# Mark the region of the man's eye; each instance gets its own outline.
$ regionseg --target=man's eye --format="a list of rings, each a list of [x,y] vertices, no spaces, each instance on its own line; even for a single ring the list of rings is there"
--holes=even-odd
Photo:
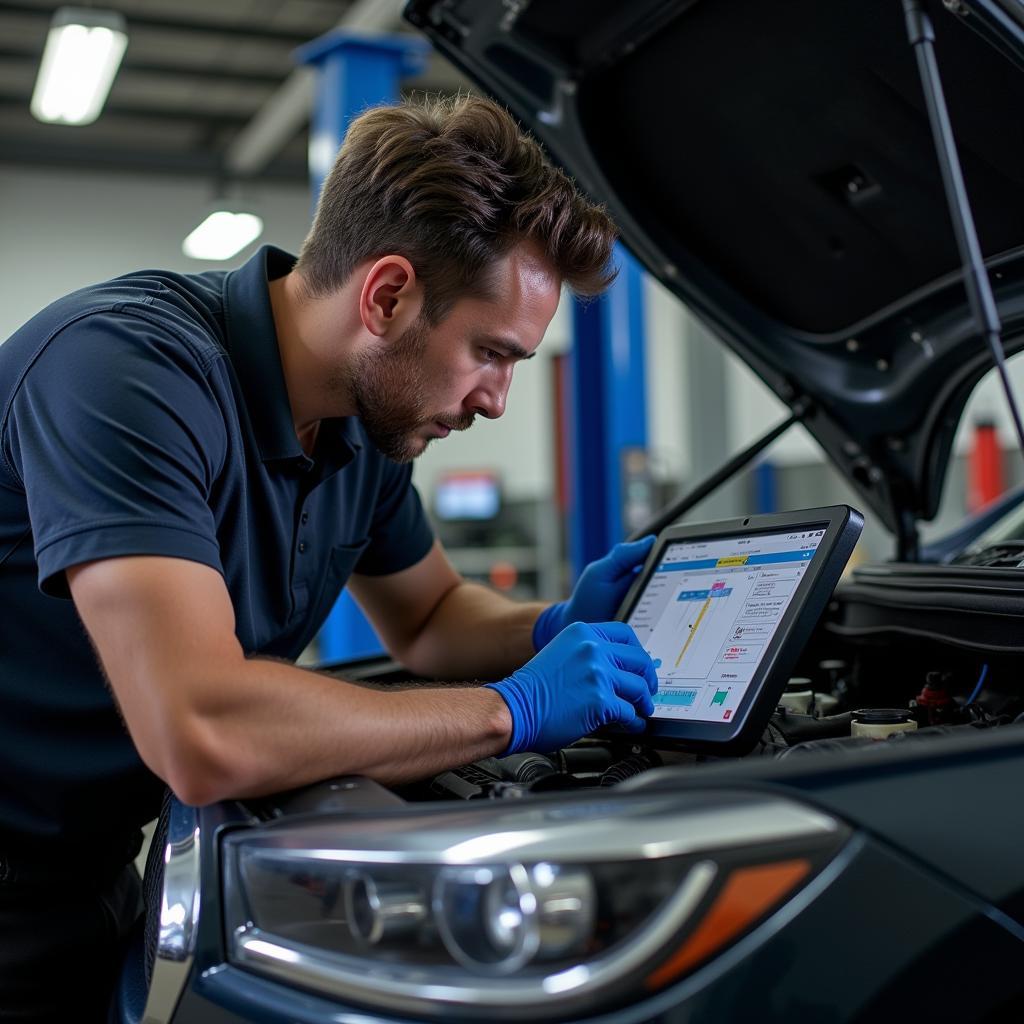
[[[501,358],[501,353],[491,348],[483,347],[481,351],[483,358],[487,361],[494,361]]]

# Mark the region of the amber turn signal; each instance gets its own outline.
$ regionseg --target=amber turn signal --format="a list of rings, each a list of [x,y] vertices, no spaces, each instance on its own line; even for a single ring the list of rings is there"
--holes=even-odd
[[[646,979],[645,986],[651,990],[662,988],[717,953],[782,901],[810,873],[811,865],[807,859],[794,859],[780,862],[740,868],[732,871],[703,917],[677,950]]]

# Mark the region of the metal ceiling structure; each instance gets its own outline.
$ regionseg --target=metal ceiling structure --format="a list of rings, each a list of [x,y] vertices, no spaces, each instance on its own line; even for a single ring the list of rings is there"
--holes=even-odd
[[[51,17],[60,4],[41,0],[0,3],[0,162],[63,169],[123,170],[137,173],[200,175],[223,181],[242,179],[306,181],[306,144],[312,89],[308,71],[294,67],[294,48],[336,27],[372,33],[408,31],[399,19],[400,0],[223,0],[115,0],[94,5],[116,10],[126,18],[129,41],[123,62],[101,117],[89,126],[44,125],[31,116],[29,104]],[[404,91],[450,92],[468,85],[443,59],[435,57],[422,77],[402,84]]]

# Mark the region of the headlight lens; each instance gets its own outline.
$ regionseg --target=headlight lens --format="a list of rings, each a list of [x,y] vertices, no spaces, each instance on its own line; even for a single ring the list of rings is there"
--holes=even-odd
[[[407,939],[414,935],[427,917],[428,910],[417,890],[401,879],[378,881],[371,873],[356,870],[346,878],[345,915],[354,938],[361,943],[376,945]]]
[[[444,868],[435,882],[434,907],[437,926],[445,946],[456,961],[478,972],[513,973],[531,961],[539,948],[539,930],[537,926],[537,899],[530,886],[528,873],[522,865],[515,864],[505,867]]]
[[[375,820],[335,818],[276,823],[233,834],[225,839],[225,901],[230,959],[237,965],[352,1002],[395,1011],[450,1017],[485,1010],[494,1017],[565,1015],[658,989],[684,975],[758,921],[805,882],[843,844],[847,830],[828,817],[777,797],[719,792],[709,794],[626,794],[521,805],[483,805],[459,811],[415,810]]]

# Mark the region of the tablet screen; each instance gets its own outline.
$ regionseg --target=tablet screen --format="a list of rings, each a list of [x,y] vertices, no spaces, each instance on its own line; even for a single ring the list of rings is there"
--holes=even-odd
[[[669,542],[627,620],[643,646],[658,663],[659,692],[655,697],[655,719],[721,723],[730,721],[743,698],[813,556],[826,532],[826,523],[785,531]]]

